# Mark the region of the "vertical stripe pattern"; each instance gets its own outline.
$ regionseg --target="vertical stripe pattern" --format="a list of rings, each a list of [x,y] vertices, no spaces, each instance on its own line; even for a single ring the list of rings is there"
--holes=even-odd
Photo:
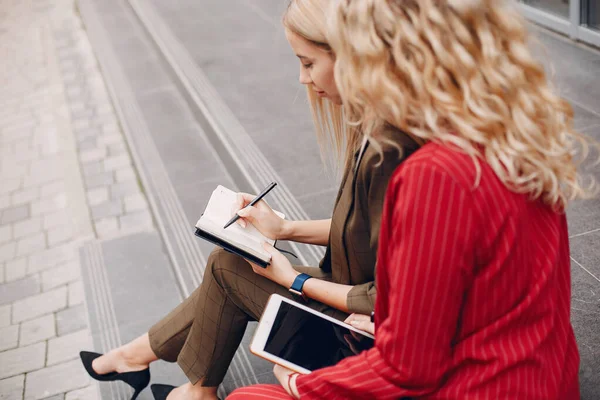
[[[383,214],[377,265],[376,344],[375,348],[328,368],[298,378],[298,387],[303,399],[329,399],[362,398],[393,399],[407,397],[434,399],[579,399],[578,369],[579,356],[570,319],[570,298],[571,290],[568,233],[565,215],[554,211],[539,201],[531,201],[527,195],[513,193],[505,187],[487,164],[481,163],[481,183],[476,187],[477,170],[471,158],[450,148],[431,143],[422,148],[397,169],[389,185]],[[271,397],[279,391],[261,385],[255,390],[268,392]],[[253,388],[244,388],[244,398],[250,398]],[[280,398],[289,398],[282,392]]]

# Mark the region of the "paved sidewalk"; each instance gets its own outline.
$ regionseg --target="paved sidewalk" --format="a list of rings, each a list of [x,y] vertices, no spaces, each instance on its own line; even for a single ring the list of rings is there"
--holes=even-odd
[[[97,386],[88,378],[78,359],[78,350],[92,347],[80,271],[79,248],[85,241],[117,236],[126,232],[152,229],[152,220],[101,76],[72,1],[34,0],[3,0],[0,10],[0,160],[0,399],[98,399]]]

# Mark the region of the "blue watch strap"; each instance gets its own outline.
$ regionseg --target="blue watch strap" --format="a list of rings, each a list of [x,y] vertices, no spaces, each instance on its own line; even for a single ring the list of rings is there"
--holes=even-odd
[[[309,279],[313,277],[309,275],[304,273],[300,273],[295,279],[292,285],[289,290],[293,293],[301,296],[303,293],[302,291],[304,283]]]

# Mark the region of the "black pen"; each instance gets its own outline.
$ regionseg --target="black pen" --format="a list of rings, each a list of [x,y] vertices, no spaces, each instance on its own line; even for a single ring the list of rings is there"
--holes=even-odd
[[[265,189],[252,200],[249,204],[244,207],[245,208],[249,206],[253,206],[258,202],[272,190],[277,184],[276,182],[271,182]],[[225,224],[226,225],[222,228],[225,229],[231,225],[235,222],[241,217],[236,213],[226,224]]]

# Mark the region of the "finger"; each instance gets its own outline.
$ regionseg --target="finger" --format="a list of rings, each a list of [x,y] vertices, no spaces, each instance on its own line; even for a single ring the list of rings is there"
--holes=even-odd
[[[276,368],[278,369],[280,373],[287,375],[292,374],[293,372],[293,371],[285,367],[278,364],[276,364]]]
[[[346,318],[344,322],[347,324],[350,324],[352,320],[353,322],[354,320],[355,314],[352,314],[350,315]]]
[[[242,193],[237,193],[236,195],[236,199],[233,203],[231,207],[231,214],[232,216],[236,214],[239,210],[243,209],[247,203],[242,195]]]
[[[361,321],[353,320],[355,321],[351,321],[350,325],[354,327],[359,330],[366,331],[369,329],[370,321],[369,322],[365,321]]]
[[[356,321],[366,321],[370,322],[370,316],[365,315],[361,314],[353,314],[353,319]]]
[[[271,256],[276,256],[281,254],[278,250],[269,243],[267,242],[263,242],[262,245],[264,250],[268,252]]]
[[[236,212],[240,217],[242,217],[251,222],[251,223],[257,219],[258,211],[254,206],[248,206],[244,208]]]
[[[256,196],[254,195],[242,192],[239,193],[239,194],[242,200],[242,207],[248,204],[256,198]]]
[[[240,209],[245,205],[244,197],[241,192],[236,195],[236,204],[239,210]]]
[[[236,222],[237,224],[244,228],[247,226],[247,223],[245,219],[240,217]]]

